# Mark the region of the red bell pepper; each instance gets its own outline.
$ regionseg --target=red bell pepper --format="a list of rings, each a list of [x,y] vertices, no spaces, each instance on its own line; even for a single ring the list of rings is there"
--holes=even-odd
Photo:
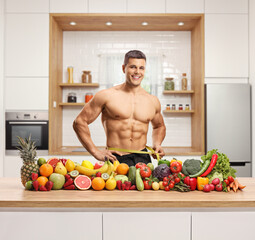
[[[192,191],[196,190],[197,183],[197,179],[195,178],[191,178],[188,176],[184,179],[184,183],[189,186],[190,186],[190,190]]]
[[[206,176],[211,172],[217,161],[218,155],[217,154],[213,154],[212,157],[210,164],[206,171],[201,175],[201,177],[205,177]]]

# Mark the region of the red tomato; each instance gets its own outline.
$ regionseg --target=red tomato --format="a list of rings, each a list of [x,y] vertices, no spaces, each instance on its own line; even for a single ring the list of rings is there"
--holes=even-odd
[[[165,188],[168,184],[168,181],[163,181],[163,185]]]
[[[171,190],[170,189],[169,186],[166,186],[164,190],[167,191]]]
[[[179,183],[180,182],[180,178],[178,177],[176,177],[174,181],[176,182],[174,183]]]
[[[174,183],[170,183],[169,186],[170,189],[174,188]]]
[[[164,177],[163,180],[164,181],[168,181],[169,180],[168,177]]]
[[[146,190],[150,190],[152,187],[152,185],[149,180],[145,180],[143,181],[144,185],[144,189]]]
[[[224,182],[226,183],[227,187],[230,183],[228,179],[225,179]]]
[[[179,162],[175,161],[176,162],[172,162],[170,165],[170,169],[172,173],[178,173],[182,170],[182,166]]]
[[[175,181],[173,180],[171,180],[170,183],[175,184]]]
[[[146,164],[142,162],[138,162],[135,166],[138,170],[138,168],[142,169],[143,168],[148,166]]]
[[[140,173],[141,177],[143,178],[150,177],[150,176],[152,172],[150,168],[146,166],[143,168],[141,168]]]
[[[228,176],[229,183],[230,183],[234,182],[234,178],[232,176]]]

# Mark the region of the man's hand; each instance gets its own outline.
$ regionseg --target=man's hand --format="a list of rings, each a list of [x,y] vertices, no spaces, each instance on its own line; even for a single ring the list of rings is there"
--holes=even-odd
[[[108,159],[113,162],[116,161],[117,161],[116,155],[115,157],[112,153],[117,153],[118,155],[118,152],[116,151],[110,150],[104,149],[106,150],[99,150],[93,155],[97,160],[102,161],[106,161]]]
[[[158,153],[161,159],[164,155],[165,157],[165,153],[162,147],[159,145],[160,146],[153,147],[153,151],[154,149],[155,153]],[[156,154],[154,154],[151,156],[155,159],[157,159],[157,158]]]

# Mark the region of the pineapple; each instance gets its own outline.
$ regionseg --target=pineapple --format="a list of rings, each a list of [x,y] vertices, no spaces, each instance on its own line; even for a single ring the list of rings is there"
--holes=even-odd
[[[36,150],[35,141],[34,143],[31,139],[31,134],[28,139],[24,139],[20,137],[18,137],[18,144],[21,146],[16,148],[18,148],[20,152],[20,156],[23,160],[23,165],[21,168],[21,181],[24,186],[25,186],[26,182],[30,180],[31,180],[31,175],[34,171],[34,173],[38,173],[39,171],[39,167],[35,160],[36,154]]]

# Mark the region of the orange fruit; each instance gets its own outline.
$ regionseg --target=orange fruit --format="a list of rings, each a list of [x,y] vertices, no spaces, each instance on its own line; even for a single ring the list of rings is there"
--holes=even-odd
[[[45,163],[47,164],[43,164],[39,169],[40,175],[47,177],[48,177],[53,173],[53,169],[52,165]]]
[[[116,171],[118,175],[126,175],[127,174],[129,170],[129,166],[128,165],[124,163],[120,163],[117,167]]]
[[[103,190],[105,186],[105,182],[103,178],[99,177],[97,177],[93,179],[92,182],[92,188],[95,190]]]
[[[41,185],[42,186],[46,186],[44,185],[48,182],[48,178],[44,176],[41,176],[36,179],[39,183],[39,187]]]

